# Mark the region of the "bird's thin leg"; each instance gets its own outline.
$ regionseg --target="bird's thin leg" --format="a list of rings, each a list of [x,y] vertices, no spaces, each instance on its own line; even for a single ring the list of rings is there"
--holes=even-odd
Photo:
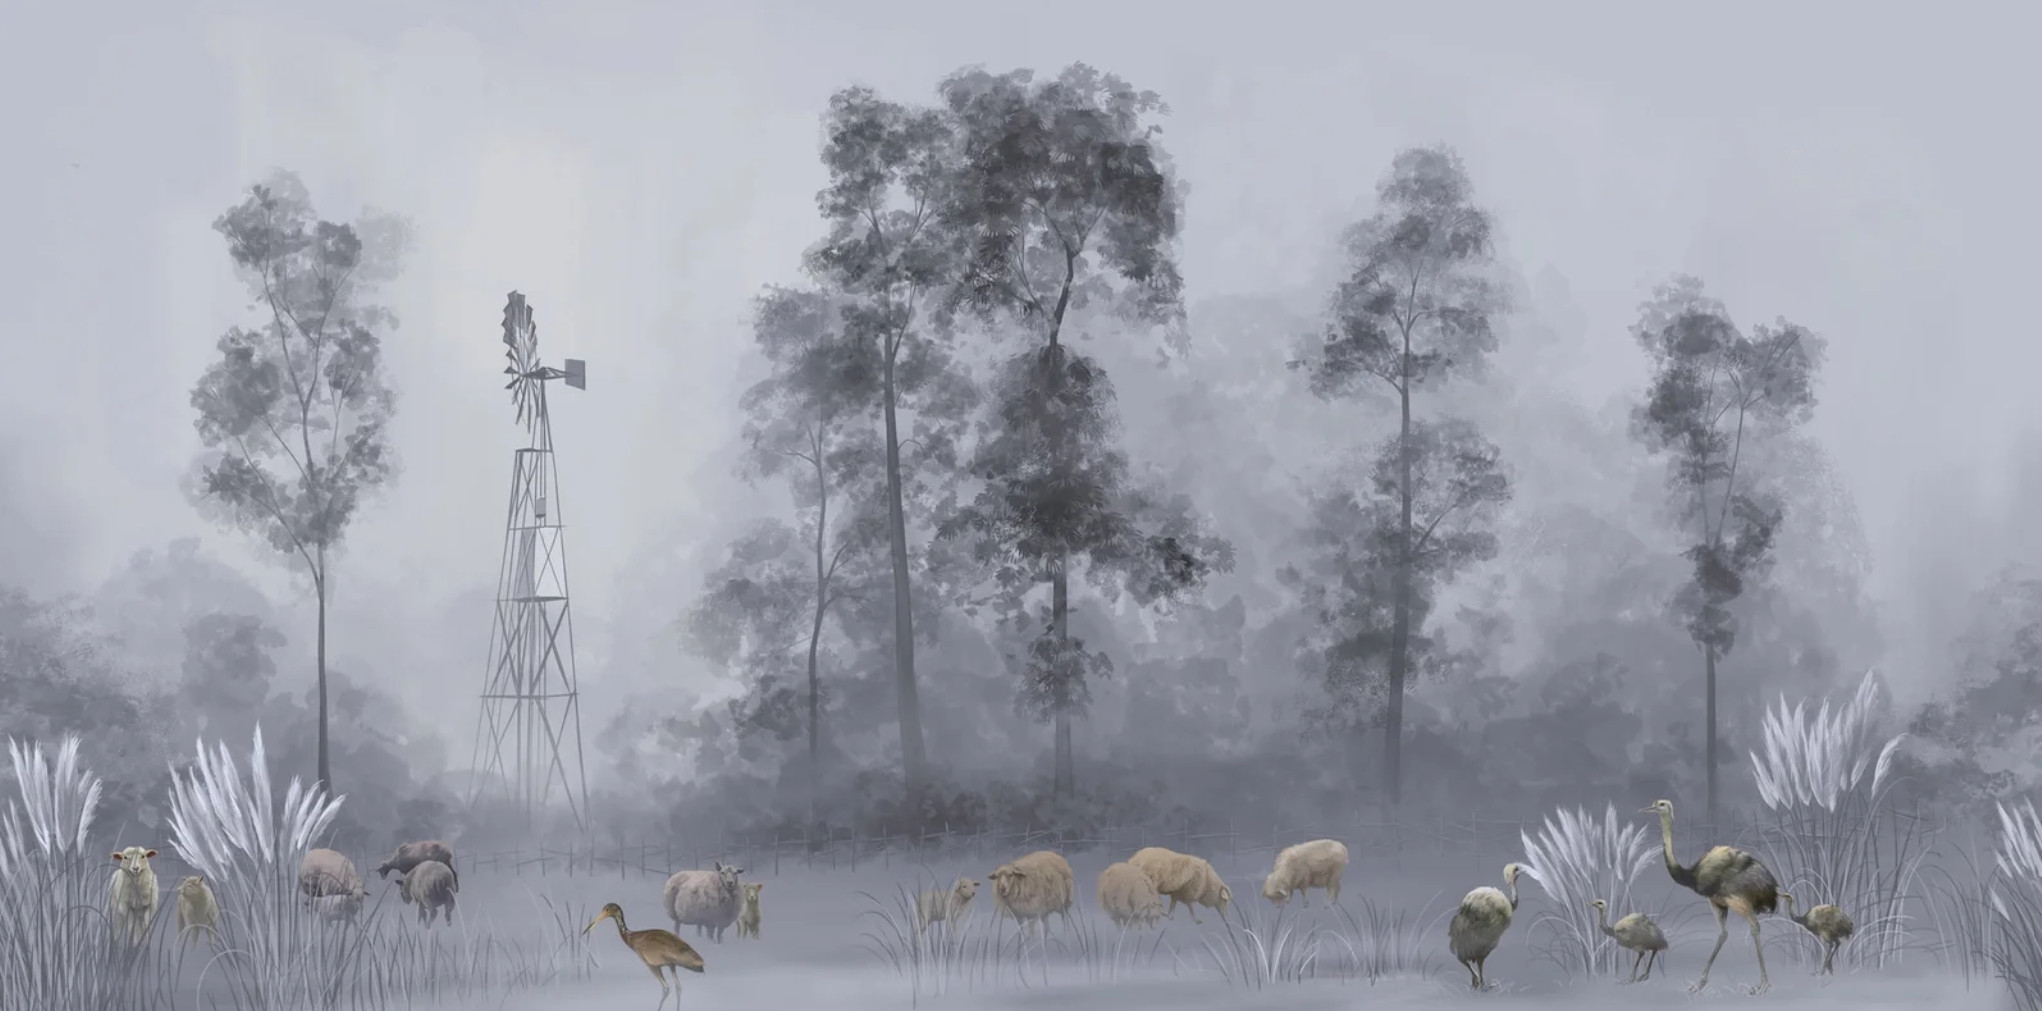
[[[1480,989],[1480,980],[1475,970],[1475,962],[1464,960],[1463,965],[1470,974],[1470,984],[1472,989]]]
[[[1486,955],[1477,959],[1476,964],[1479,982],[1479,989],[1486,990],[1490,987],[1486,977]]]
[[[1649,952],[1645,963],[1643,975],[1639,978],[1641,982],[1649,978],[1656,962],[1659,952],[1655,949]]]
[[[1623,982],[1630,983],[1637,981],[1639,972],[1639,968],[1646,953],[1641,950],[1636,955],[1632,971],[1629,975]]]
[[[1833,957],[1837,950],[1837,945],[1832,944],[1827,947],[1824,961],[1821,968],[1822,973],[1833,974]]]
[[[1719,935],[1700,977],[1690,988],[1690,992],[1698,992],[1705,989],[1713,963],[1727,939],[1727,907],[1712,904],[1711,908],[1715,915],[1719,925]]]
[[[1757,913],[1747,908],[1742,911],[1750,925],[1750,931],[1760,970],[1760,982],[1753,991],[1754,994],[1766,992],[1769,988],[1769,982],[1763,956],[1763,951],[1760,936],[1760,926]]]

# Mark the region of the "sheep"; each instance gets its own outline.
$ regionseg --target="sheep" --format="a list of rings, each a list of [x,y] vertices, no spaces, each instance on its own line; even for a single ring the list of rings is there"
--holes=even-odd
[[[1150,878],[1138,868],[1128,862],[1118,862],[1108,866],[1098,877],[1097,896],[1099,905],[1116,926],[1124,928],[1133,925],[1154,926],[1161,918],[1163,909],[1160,896]]]
[[[108,902],[109,920],[118,934],[131,942],[139,944],[146,936],[158,907],[160,897],[157,879],[149,860],[157,855],[157,851],[136,846],[112,853],[112,860],[118,865],[109,883]]]
[[[718,860],[713,871],[693,870],[676,872],[665,882],[663,904],[673,922],[677,935],[682,924],[696,925],[698,936],[707,933],[716,943],[721,943],[723,932],[736,921],[741,909],[740,867],[725,865]]]
[[[1263,884],[1262,895],[1274,904],[1283,906],[1294,893],[1303,894],[1303,905],[1309,909],[1309,888],[1319,888],[1327,890],[1330,904],[1338,904],[1342,880],[1349,859],[1347,848],[1336,840],[1320,839],[1287,847],[1278,854],[1272,871]]]
[[[439,840],[425,840],[404,843],[397,848],[393,855],[375,869],[380,879],[387,879],[387,874],[392,871],[408,875],[418,864],[430,860],[445,864],[454,875],[454,882],[458,886],[458,873],[453,852],[448,844]]]
[[[1046,934],[1046,917],[1052,913],[1062,915],[1068,921],[1075,896],[1074,875],[1067,861],[1055,852],[1045,850],[1031,853],[999,867],[988,876],[994,887],[994,906],[996,913],[1005,913],[1015,919],[1025,933],[1031,923],[1041,924]]]
[[[306,900],[306,907],[316,911],[324,920],[333,921],[353,918],[359,914],[365,892],[362,881],[350,859],[331,849],[315,848],[308,851],[301,861],[299,873],[299,887]]]
[[[950,889],[924,892],[916,896],[917,932],[925,932],[930,924],[941,922],[949,924],[951,929],[967,920],[975,897],[978,880],[961,876]]]
[[[401,878],[399,889],[400,897],[405,904],[418,904],[420,921],[428,927],[432,924],[435,912],[439,912],[450,926],[459,885],[450,866],[436,860],[427,860],[419,862]]]
[[[1194,923],[1203,923],[1196,911],[1198,904],[1214,908],[1225,918],[1233,897],[1230,889],[1206,860],[1160,847],[1146,847],[1136,852],[1128,861],[1147,875],[1160,895],[1171,899],[1166,918],[1174,918],[1175,909],[1181,904],[1190,910]]]
[[[741,909],[738,920],[739,938],[761,939],[760,929],[761,921],[760,894],[763,888],[763,883],[757,882],[742,883]]]
[[[216,945],[219,941],[218,929],[219,911],[217,900],[201,874],[184,877],[177,885],[176,922],[179,938],[187,942],[202,934]]]

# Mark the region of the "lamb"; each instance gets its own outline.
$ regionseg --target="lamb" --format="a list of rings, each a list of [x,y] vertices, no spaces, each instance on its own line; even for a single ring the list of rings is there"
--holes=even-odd
[[[417,863],[400,881],[399,893],[404,904],[418,904],[420,921],[428,927],[432,924],[435,912],[440,913],[450,926],[456,903],[455,896],[458,891],[458,881],[449,865],[436,860],[426,860]]]
[[[1046,919],[1051,914],[1059,914],[1068,921],[1075,896],[1074,875],[1067,861],[1055,852],[1045,850],[1031,853],[998,868],[988,876],[994,887],[994,907],[996,912],[1012,916],[1022,927],[1025,934],[1031,923],[1041,924],[1046,934]]]
[[[663,903],[673,922],[677,935],[682,924],[696,925],[698,937],[706,932],[716,943],[721,943],[723,932],[736,921],[741,909],[740,867],[725,865],[715,862],[713,871],[693,870],[676,872],[665,882]]]
[[[108,903],[109,921],[120,936],[138,945],[146,936],[158,907],[160,897],[157,879],[149,860],[157,855],[157,851],[136,846],[131,846],[112,854],[113,861],[118,865],[109,884]]]
[[[760,894],[763,888],[763,883],[757,882],[742,883],[742,894],[741,909],[738,920],[739,938],[750,937],[754,939],[761,939],[760,929],[761,923]]]
[[[1110,864],[1098,877],[1097,896],[1099,905],[1117,927],[1125,928],[1134,925],[1153,926],[1162,918],[1163,909],[1160,896],[1149,876],[1127,861]]]
[[[447,843],[438,840],[425,840],[404,843],[397,848],[393,855],[375,869],[380,879],[387,879],[388,872],[395,871],[401,874],[409,874],[419,864],[429,860],[445,864],[454,874],[454,881],[458,886],[458,875],[453,852]]]
[[[179,937],[187,943],[197,935],[202,935],[217,945],[220,939],[218,933],[219,909],[216,898],[201,874],[183,878],[177,885],[176,922]]]
[[[1320,839],[1287,847],[1278,854],[1272,873],[1265,880],[1262,890],[1264,897],[1278,906],[1285,904],[1293,893],[1302,893],[1304,907],[1309,908],[1309,888],[1321,888],[1328,892],[1330,902],[1337,905],[1343,876],[1348,863],[1348,852],[1344,844],[1332,839]]]
[[[327,921],[351,919],[359,914],[365,892],[362,881],[350,859],[332,849],[316,848],[309,850],[300,863],[299,886],[307,905]]]
[[[1159,894],[1171,900],[1166,918],[1174,918],[1175,909],[1181,904],[1190,909],[1194,923],[1203,923],[1196,911],[1198,904],[1214,908],[1225,918],[1232,899],[1231,892],[1207,860],[1159,847],[1146,847],[1136,852],[1128,861],[1148,876]]]
[[[975,898],[978,880],[961,876],[949,890],[923,892],[916,897],[917,932],[925,932],[930,924],[941,922],[951,924],[951,929],[967,920]]]

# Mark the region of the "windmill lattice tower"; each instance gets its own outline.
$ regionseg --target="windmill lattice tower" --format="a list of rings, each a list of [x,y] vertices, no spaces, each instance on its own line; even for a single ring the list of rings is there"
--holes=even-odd
[[[530,825],[537,810],[552,801],[555,788],[562,792],[579,827],[587,827],[587,791],[581,740],[573,633],[557,476],[546,394],[549,381],[562,378],[570,388],[585,389],[585,361],[567,358],[561,370],[539,363],[532,311],[522,294],[512,291],[504,312],[503,335],[509,365],[504,369],[518,422],[528,427],[529,446],[514,451],[510,497],[492,633],[477,730],[471,804],[492,789],[512,802]]]

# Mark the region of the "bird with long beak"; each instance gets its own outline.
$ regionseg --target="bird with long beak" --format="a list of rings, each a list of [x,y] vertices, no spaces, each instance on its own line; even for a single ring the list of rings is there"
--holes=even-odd
[[[680,984],[677,970],[684,969],[698,973],[705,972],[703,956],[673,933],[663,929],[629,930],[621,907],[615,902],[606,904],[598,915],[583,930],[584,935],[605,919],[614,919],[621,939],[645,964],[662,986],[662,999],[656,1009],[662,1008],[671,996],[678,1008]],[[675,970],[673,985],[669,986],[665,972],[669,968]]]

